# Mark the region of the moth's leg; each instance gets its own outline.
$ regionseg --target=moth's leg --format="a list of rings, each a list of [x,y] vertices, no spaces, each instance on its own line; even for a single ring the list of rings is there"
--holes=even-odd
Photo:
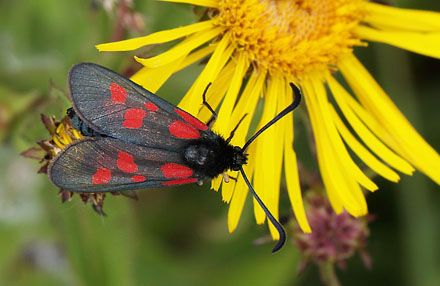
[[[237,181],[237,178],[235,177],[229,176],[228,174],[224,173],[220,174],[222,175],[225,182],[225,183],[229,183],[229,181],[230,179],[236,181]]]
[[[203,105],[207,107],[210,112],[212,113],[212,116],[207,123],[207,125],[210,129],[212,126],[215,122],[217,118],[217,114],[216,113],[213,109],[208,103],[206,100],[206,94],[208,90],[212,83],[209,83],[205,89],[203,95]]]
[[[222,175],[225,182],[225,183],[229,183],[229,176],[225,173],[220,174]]]
[[[235,132],[243,120],[247,115],[247,112],[240,120],[231,132],[229,137],[227,138],[226,142],[229,143],[232,139],[235,133]]]

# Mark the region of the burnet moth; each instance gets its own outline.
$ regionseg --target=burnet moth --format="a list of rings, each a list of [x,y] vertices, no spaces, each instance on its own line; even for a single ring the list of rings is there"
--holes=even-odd
[[[291,83],[295,98],[293,103],[275,117],[251,137],[243,147],[230,145],[234,131],[227,140],[215,133],[208,127],[216,118],[215,112],[205,100],[206,89],[203,95],[203,104],[212,112],[213,116],[209,123],[205,124],[196,118],[117,73],[104,67],[91,63],[80,63],[71,69],[68,81],[70,92],[70,97],[73,107],[68,110],[68,115],[74,128],[81,132],[85,137],[67,146],[53,159],[48,168],[49,179],[57,186],[64,190],[75,192],[90,193],[110,192],[195,183],[201,184],[204,179],[211,179],[229,170],[240,172],[253,195],[279,233],[280,238],[272,252],[278,251],[286,242],[286,235],[282,226],[274,217],[256,193],[243,170],[243,165],[247,163],[246,149],[261,133],[299,105],[301,97],[299,89]]]

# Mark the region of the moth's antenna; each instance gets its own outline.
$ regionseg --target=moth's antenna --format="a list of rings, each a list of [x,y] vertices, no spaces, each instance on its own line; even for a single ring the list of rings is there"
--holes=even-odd
[[[212,84],[212,82],[209,82],[204,91],[202,96],[203,100],[203,102],[202,104],[208,108],[208,109],[212,114],[212,116],[206,124],[207,126],[212,127],[212,126],[217,119],[217,115],[215,111],[213,109],[208,103],[206,99],[206,95],[209,88]]]
[[[283,227],[271,213],[259,197],[255,191],[253,187],[249,181],[242,167],[240,167],[240,171],[242,175],[252,194],[263,210],[268,218],[277,230],[279,233],[279,239],[277,243],[273,249],[272,248],[272,253],[274,253],[281,249],[285,243],[286,239],[286,235],[285,231]],[[301,93],[297,86],[296,87],[293,83],[289,83],[292,89],[294,94],[294,99],[293,103],[286,108],[277,115],[270,121],[254,134],[245,144],[242,148],[244,152],[254,140],[263,132],[268,128],[290,112],[294,110],[300,103],[301,99]]]
[[[301,99],[301,93],[297,86],[292,83],[290,83],[290,85],[293,91],[294,95],[294,102],[282,111],[264,126],[253,135],[245,144],[242,148],[244,152],[252,142],[264,131],[279,120],[290,112],[294,110],[300,103]]]
[[[259,204],[264,211],[268,218],[277,230],[279,233],[279,239],[277,243],[273,249],[272,248],[272,253],[274,253],[278,251],[282,248],[286,241],[286,234],[284,229],[282,225],[276,220],[256,193],[253,187],[249,181],[242,167],[240,167],[240,171],[242,175],[252,194]]]

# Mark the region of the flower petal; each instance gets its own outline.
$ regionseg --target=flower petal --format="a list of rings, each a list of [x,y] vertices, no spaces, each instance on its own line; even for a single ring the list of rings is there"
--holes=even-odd
[[[354,55],[347,55],[341,59],[339,66],[341,71],[359,100],[368,110],[388,133],[388,136],[383,133],[381,139],[396,151],[399,155],[403,157],[440,185],[440,155],[421,137],[369,73],[356,58]],[[385,137],[392,137],[395,142],[393,146],[390,145]]]
[[[152,93],[156,93],[157,91],[173,73],[175,73],[180,64],[184,61],[184,57],[182,57],[169,64],[153,69],[145,67],[142,68],[131,77],[130,79],[135,82],[139,84]],[[140,58],[135,57],[135,60],[138,60]]]
[[[190,4],[198,6],[202,6],[212,8],[218,8],[218,1],[212,0],[160,0],[158,1],[166,2],[183,3]]]
[[[152,69],[144,67],[133,75],[130,79],[141,85],[148,90],[154,93],[160,88],[171,75],[184,68],[190,65],[204,57],[213,52],[215,48],[212,46],[207,46],[185,57],[180,58],[175,61],[157,68]],[[135,59],[139,59],[136,56]]]
[[[210,188],[216,191],[218,191],[223,181],[223,177],[221,176],[219,176],[211,180],[211,186]]]
[[[220,41],[217,46],[215,50],[204,69],[199,76],[185,96],[183,100],[179,103],[179,107],[183,109],[192,114],[196,114],[199,108],[200,104],[200,97],[208,84],[214,82],[217,76],[229,60],[236,46],[230,45],[230,34],[225,34]]]
[[[340,158],[340,162],[344,165],[344,169],[354,177],[356,181],[357,181],[366,188],[371,191],[377,190],[378,188],[359,168],[353,161],[347,151],[337,131],[332,118],[330,110],[331,106],[327,99],[327,96],[325,92],[317,93],[318,98],[317,100],[323,120],[331,144],[333,144],[334,151]]]
[[[236,61],[230,61],[222,70],[212,84],[208,91],[207,100],[211,107],[215,110],[219,104],[222,100],[228,89],[234,75],[236,68]],[[223,186],[222,191],[222,197],[223,201],[229,203],[232,197],[234,189],[236,183],[233,181]],[[198,118],[204,118],[206,121],[212,117],[212,113],[206,108],[202,108],[199,113]],[[218,190],[223,183],[223,177],[219,177],[214,179],[212,183],[211,188]],[[241,124],[234,137],[231,142],[235,144],[237,139],[241,133],[240,130],[248,130],[246,129],[242,129],[249,126],[245,124]],[[228,175],[232,175],[236,177],[236,172],[227,172]],[[215,127],[219,121],[218,118],[213,127]],[[244,142],[244,136],[247,134],[244,132],[243,140]],[[240,113],[244,111],[241,109]],[[242,143],[237,145],[242,145]],[[243,94],[241,98],[243,98]]]
[[[417,32],[384,31],[378,30],[364,26],[357,26],[353,31],[359,37],[366,40],[384,43],[391,45],[417,53],[436,58],[440,58],[440,32],[421,33]]]
[[[309,113],[315,137],[319,166],[329,197],[330,202],[337,213],[341,213],[344,207],[350,214],[357,216],[367,214],[367,208],[365,199],[357,181],[360,174],[356,174],[353,168],[358,169],[349,156],[345,148],[340,144],[343,144],[332,123],[332,119],[328,115],[326,104],[328,104],[327,100],[324,100],[326,93],[325,89],[321,81],[317,78],[313,78],[303,82]]]
[[[228,228],[230,232],[233,232],[236,228],[238,224],[244,205],[249,189],[243,178],[240,173],[237,181],[235,190],[229,207],[228,216]],[[246,175],[251,182],[254,174],[255,166],[255,161],[251,157],[247,165],[243,166]],[[250,146],[250,152],[253,153],[255,152],[255,146]]]
[[[428,32],[440,31],[440,13],[431,11],[425,11],[399,8],[386,5],[382,5],[370,2],[366,2],[364,7],[366,12],[363,22],[365,22],[377,28],[390,30],[394,30]]]
[[[293,148],[294,135],[293,114],[291,113],[285,116],[287,117],[283,120],[285,125],[283,128],[284,130],[284,164],[288,195],[297,221],[301,229],[306,233],[310,233],[311,229],[307,219],[303,203],[297,165],[296,153]],[[285,99],[280,99],[280,105],[284,106],[285,105],[292,102],[292,95],[290,86],[287,85],[286,95]]]
[[[347,144],[359,158],[363,161],[373,170],[380,175],[389,180],[395,182],[399,181],[400,178],[398,174],[384,164],[378,160],[363,146],[358,141],[350,132],[338,115],[333,107],[331,109],[335,123],[339,132]]]
[[[266,73],[254,70],[250,77],[248,82],[233,112],[231,122],[238,122],[241,118],[243,114],[249,114],[243,120],[231,142],[234,145],[241,146],[244,144],[247,133],[257,105],[258,99],[258,95],[261,94],[264,82],[266,77]],[[248,192],[248,187],[241,176],[239,176],[231,202],[228,218],[229,231],[232,232],[236,227],[243,208],[245,199]],[[252,181],[253,173],[255,169],[255,146],[251,144],[249,151],[251,155],[247,166],[243,167],[250,181]]]
[[[254,70],[250,76],[245,88],[239,100],[232,113],[231,120],[231,124],[234,126],[243,118],[244,114],[248,114],[243,120],[237,130],[236,135],[232,139],[231,144],[238,146],[243,146],[252,120],[254,116],[257,105],[259,99],[259,95],[262,94],[267,71],[265,70],[260,71]]]
[[[276,219],[278,216],[278,205],[280,184],[282,163],[283,146],[280,142],[279,124],[277,123],[260,135],[254,144],[256,144],[256,165],[262,167],[256,168],[254,176],[254,186],[257,193]],[[277,102],[278,96],[284,96],[285,88],[284,90],[283,79],[280,75],[272,75],[268,83],[267,92],[265,96],[264,109],[262,117],[260,121],[258,129],[274,118],[278,110]],[[264,212],[254,199],[254,211],[258,225],[264,223],[266,216]],[[274,238],[279,236],[274,229],[272,224],[268,224]]]
[[[177,70],[178,71],[185,68],[190,65],[194,63],[207,56],[215,51],[215,45],[209,45],[196,51],[187,56]]]
[[[219,130],[224,130],[224,136],[225,138],[229,137],[229,132],[233,130],[244,116],[247,115],[238,127],[230,143],[235,146],[243,146],[255,109],[258,99],[255,93],[249,93],[255,88],[254,84],[259,78],[255,75],[250,77],[245,89],[242,94],[239,101],[234,108],[231,103],[230,108],[227,106],[230,102],[235,103],[241,84],[241,82],[247,69],[247,66],[243,56],[237,60],[235,70],[231,80],[226,86],[229,86],[228,92],[224,98],[215,126],[217,133],[221,134]],[[223,184],[222,187],[223,200],[228,196],[232,196],[232,184]],[[239,78],[240,82],[234,86],[234,82],[235,78]],[[230,93],[232,87],[235,89],[235,93]],[[219,128],[219,126],[223,126],[223,128]],[[225,108],[225,103],[228,108]],[[263,82],[261,81],[261,87]]]
[[[163,53],[154,57],[149,58],[145,59],[137,59],[137,61],[147,67],[152,68],[156,68],[165,65],[174,61],[183,56],[187,55],[193,50],[215,37],[219,34],[224,31],[225,28],[221,27],[217,27],[206,31],[202,31],[190,36],[178,45]]]
[[[236,191],[230,202],[228,213],[228,229],[231,234],[236,228],[240,219],[244,205],[249,189],[245,182],[243,178],[240,174],[237,180],[236,187]],[[249,166],[244,166],[244,170],[249,179],[252,179],[248,177],[254,172],[250,170]]]
[[[413,173],[414,169],[410,164],[392,151],[375,136],[359,119],[346,102],[351,97],[335,79],[329,75],[327,75],[326,79],[333,95],[339,107],[347,120],[354,130],[368,147],[387,163],[392,167],[401,172],[410,175]]]
[[[232,79],[236,67],[236,63],[234,61],[230,61],[221,71],[214,80],[212,84],[208,90],[206,97],[208,102],[213,109],[216,110],[222,101],[222,100],[228,89],[230,83]],[[212,112],[206,108],[202,107],[198,114],[198,118],[200,118],[207,122],[212,116]],[[214,128],[217,123],[217,121],[214,125]]]
[[[238,58],[236,61],[236,65],[235,70],[230,82],[228,84],[228,89],[218,114],[218,118],[216,123],[214,127],[217,133],[224,135],[224,137],[228,137],[230,135],[228,133],[233,130],[234,126],[230,122],[232,111],[237,100],[238,95],[241,88],[242,82],[248,67],[249,63],[244,52],[238,53]],[[235,62],[235,58],[231,60]],[[234,123],[237,124],[238,122]]]
[[[143,46],[163,43],[178,39],[185,36],[198,32],[214,28],[212,20],[201,22],[177,28],[158,32],[151,34],[147,36],[130,39],[111,43],[107,43],[96,45],[96,48],[100,51],[128,51],[137,49]]]

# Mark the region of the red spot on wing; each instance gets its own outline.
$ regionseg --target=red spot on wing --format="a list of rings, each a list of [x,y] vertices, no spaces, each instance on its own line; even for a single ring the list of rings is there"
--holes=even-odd
[[[102,168],[102,167],[97,170],[96,174],[92,175],[92,183],[95,184],[105,184],[109,182],[111,178],[111,171],[105,168]]]
[[[177,185],[186,184],[190,183],[197,182],[197,179],[195,178],[187,178],[183,179],[177,179],[162,183],[162,185]]]
[[[145,106],[146,109],[153,112],[157,111],[159,108],[159,107],[152,103],[146,103]]]
[[[119,152],[118,154],[117,165],[120,170],[130,173],[138,171],[138,167],[134,162],[133,156],[125,152]]]
[[[133,182],[142,182],[146,180],[146,177],[141,175],[133,175],[132,178]]]
[[[144,117],[146,116],[146,111],[141,109],[133,108],[126,110],[124,116],[125,120],[122,124],[124,127],[134,129],[140,128],[142,126]]]
[[[186,178],[192,175],[193,174],[193,170],[185,166],[180,165],[175,163],[167,163],[161,167],[163,174],[166,178]]]
[[[111,92],[111,99],[113,103],[118,104],[124,104],[127,97],[127,94],[125,89],[116,83],[112,83],[109,88]]]
[[[187,139],[196,139],[200,138],[200,134],[197,130],[197,129],[190,125],[178,120],[175,120],[174,122],[170,124],[169,129],[170,133],[176,137],[178,138]]]
[[[175,112],[178,113],[179,116],[188,123],[197,128],[198,129],[203,130],[203,131],[208,129],[208,126],[203,123],[199,120],[188,113],[182,110],[175,108]]]

